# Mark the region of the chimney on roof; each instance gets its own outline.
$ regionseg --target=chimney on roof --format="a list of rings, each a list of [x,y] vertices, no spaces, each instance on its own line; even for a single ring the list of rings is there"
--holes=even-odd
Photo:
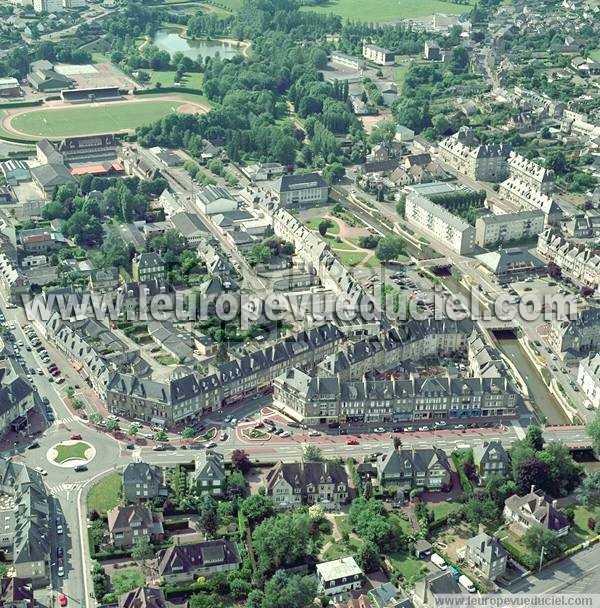
[[[485,527],[484,525],[480,523],[478,527],[478,533],[481,534],[485,533]]]
[[[551,505],[552,503],[552,507],[556,509],[558,507],[558,503],[557,499],[553,499]]]
[[[535,484],[532,484],[530,489],[530,493],[534,493],[535,491]]]

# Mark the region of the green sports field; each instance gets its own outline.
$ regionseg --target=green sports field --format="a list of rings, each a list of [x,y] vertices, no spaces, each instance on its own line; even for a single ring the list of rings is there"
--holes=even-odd
[[[62,137],[78,135],[131,130],[159,119],[176,110],[184,100],[143,100],[145,101],[115,102],[102,105],[95,104],[56,109],[36,109],[16,115],[11,122],[11,127],[18,131],[27,135],[47,137]]]
[[[472,0],[467,4],[462,4],[441,0],[328,0],[330,1],[318,7],[307,7],[306,10],[311,10],[323,13],[333,13],[339,15],[344,19],[357,20],[369,22],[389,22],[409,18],[421,17],[436,13],[461,14],[469,11],[472,4]]]

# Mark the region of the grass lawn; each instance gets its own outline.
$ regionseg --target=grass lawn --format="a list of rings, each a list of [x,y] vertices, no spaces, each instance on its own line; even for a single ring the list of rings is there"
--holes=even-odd
[[[395,81],[399,88],[402,86],[407,74],[410,64],[406,63],[401,65],[400,65],[395,68],[393,77]]]
[[[117,471],[103,478],[90,489],[87,498],[87,504],[88,512],[95,511],[99,513],[105,513],[119,504],[121,500],[122,474]]]
[[[354,267],[361,263],[364,258],[366,257],[364,253],[360,252],[340,251],[335,254],[345,266]]]
[[[322,13],[333,13],[339,15],[344,19],[357,20],[372,22],[384,22],[395,21],[405,18],[412,18],[430,15],[434,13],[459,14],[469,11],[470,4],[459,4],[438,0],[371,0],[367,3],[363,0],[331,0],[321,6],[315,7],[306,7],[306,10],[311,10]]]
[[[218,4],[230,11],[234,12],[240,9],[243,3],[243,0],[219,0]],[[211,5],[208,1],[206,4],[210,7]]]
[[[341,541],[333,543],[325,552],[322,557],[324,561],[328,561],[350,556],[355,556],[362,542],[357,539],[350,539],[347,545],[341,542]]]
[[[435,520],[438,520],[444,517],[450,513],[455,511],[459,509],[461,505],[456,503],[440,502],[442,503],[430,504],[426,505],[434,514]]]
[[[126,568],[128,569],[116,570],[114,571],[111,578],[112,585],[115,591],[120,595],[130,591],[145,584],[145,578],[142,572],[139,568]]]
[[[85,453],[90,447],[89,443],[79,442],[71,445],[66,445],[60,444],[56,446],[57,454],[55,461],[60,464],[70,459],[85,459]]]
[[[171,87],[175,85],[175,76],[176,72],[174,70],[170,71],[149,71],[150,80],[147,84],[153,88],[157,82],[161,82],[162,87]],[[185,74],[181,81],[181,86],[198,89],[202,87],[203,80],[203,76],[201,73],[191,72]]]
[[[388,554],[388,558],[396,572],[403,576],[407,583],[410,585],[423,578],[427,570],[427,566],[420,560],[405,551],[399,551],[394,553]]]
[[[304,221],[304,223],[309,229],[313,230],[318,231],[318,227],[320,223],[325,218],[319,217],[315,217]],[[339,224],[334,220],[330,220],[330,225],[328,229],[328,234],[334,235],[338,235],[340,231]]]
[[[590,50],[589,56],[595,61],[600,62],[600,48],[598,48],[591,51]]]
[[[332,249],[347,251],[356,251],[356,248],[352,245],[343,241],[339,242],[337,241],[335,236],[328,234],[324,237],[324,239]]]
[[[32,110],[14,117],[11,124],[13,128],[23,133],[35,136],[52,137],[62,137],[87,134],[126,131],[153,122],[175,111],[179,104],[176,100],[146,100],[138,102],[115,102],[103,105],[89,105],[69,108],[48,110]]]
[[[402,518],[397,513],[393,513],[389,516],[393,523],[398,526],[402,532],[406,534],[410,534],[414,533],[413,527],[409,521]]]
[[[575,507],[574,523],[573,532],[579,536],[586,537],[593,535],[595,533],[587,527],[588,518],[592,518],[600,522],[600,508],[589,508],[582,505],[579,505]]]

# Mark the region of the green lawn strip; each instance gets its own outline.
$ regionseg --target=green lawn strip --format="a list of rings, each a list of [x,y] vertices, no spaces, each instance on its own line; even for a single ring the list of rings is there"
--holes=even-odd
[[[60,464],[70,459],[85,459],[85,453],[90,447],[88,443],[79,442],[72,445],[66,445],[60,444],[56,446],[57,454],[55,461]]]
[[[104,477],[93,486],[90,490],[87,497],[87,504],[88,512],[95,511],[104,515],[109,510],[115,507],[121,502],[122,483],[122,474],[118,472],[114,472]]]
[[[176,86],[175,80],[176,70],[170,70],[168,71],[149,71],[150,81],[146,83],[149,86],[153,87],[160,82],[162,87],[169,87]],[[201,89],[203,82],[203,77],[202,73],[190,72],[185,74],[180,82],[182,87],[195,88]]]
[[[449,514],[460,509],[460,504],[456,503],[440,502],[442,503],[428,504],[427,506],[434,514],[435,521],[443,518]]]
[[[303,7],[303,9],[327,14],[332,13],[340,16],[344,19],[356,21],[378,22],[397,21],[404,18],[411,18],[431,15],[435,13],[460,14],[469,11],[470,4],[457,4],[440,0],[404,0],[400,2],[388,0],[372,0],[368,2],[361,0],[331,0],[322,6]],[[228,0],[222,3],[227,4]]]
[[[598,49],[591,50],[589,53],[589,55],[594,61],[599,62],[600,62],[600,48],[596,48]]]
[[[145,584],[145,578],[140,568],[126,568],[128,569],[114,570],[111,578],[111,582],[115,592],[121,595]]]
[[[594,535],[594,532],[588,528],[588,519],[592,518],[597,521],[600,521],[600,508],[591,508],[581,505],[577,505],[574,510],[574,524],[573,531],[577,534],[583,537]]]
[[[355,556],[362,542],[357,539],[350,539],[348,543],[346,544],[340,541],[334,543],[323,553],[323,560],[328,561],[350,556]]]
[[[319,217],[315,217],[302,221],[309,229],[317,231],[319,224],[326,218]],[[328,219],[330,223],[327,232],[332,235],[338,235],[340,231],[339,225],[336,220]]]

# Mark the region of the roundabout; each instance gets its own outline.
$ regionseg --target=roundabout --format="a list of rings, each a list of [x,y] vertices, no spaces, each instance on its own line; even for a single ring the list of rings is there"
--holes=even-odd
[[[96,456],[96,450],[93,445],[85,441],[77,440],[67,440],[60,443],[53,445],[48,451],[46,455],[47,460],[55,466],[65,468],[71,468],[75,466],[88,464]]]

